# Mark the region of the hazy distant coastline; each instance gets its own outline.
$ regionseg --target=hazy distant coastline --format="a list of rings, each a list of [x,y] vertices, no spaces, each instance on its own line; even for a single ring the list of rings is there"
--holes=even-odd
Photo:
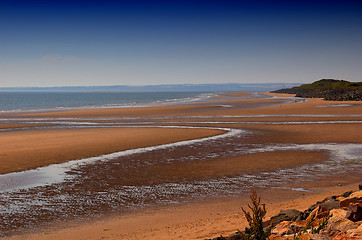
[[[129,92],[199,92],[222,91],[271,91],[283,88],[288,88],[300,85],[300,83],[272,83],[250,84],[227,83],[225,84],[180,84],[158,85],[145,85],[141,86],[131,85],[123,85],[101,86],[72,86],[50,87],[0,87],[0,91],[72,91],[76,92],[99,91],[105,91],[110,92],[114,91]]]

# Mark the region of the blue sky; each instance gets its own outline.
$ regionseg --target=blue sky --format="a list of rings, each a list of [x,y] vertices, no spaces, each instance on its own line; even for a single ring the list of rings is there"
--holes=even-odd
[[[362,5],[359,1],[173,1],[79,1],[62,0],[34,1],[0,0],[0,87],[29,86],[130,85],[194,83],[221,83],[310,82],[323,78],[334,78],[355,81],[362,81]]]

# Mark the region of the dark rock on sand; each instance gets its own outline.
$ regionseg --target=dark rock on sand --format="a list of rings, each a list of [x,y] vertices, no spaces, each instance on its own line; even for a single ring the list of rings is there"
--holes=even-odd
[[[281,210],[279,214],[275,216],[271,217],[270,222],[274,225],[276,225],[284,221],[295,221],[301,219],[302,214],[303,213],[295,209],[289,209],[287,210]]]
[[[311,212],[320,206],[321,207],[325,209],[327,211],[329,211],[333,209],[337,209],[340,208],[340,203],[337,199],[336,201],[337,196],[333,196],[331,197],[326,198],[322,201],[320,201],[310,207],[302,213],[301,219],[304,220],[308,218]]]
[[[356,222],[362,220],[362,203],[351,203],[349,206],[346,216],[346,218],[354,222]]]
[[[346,198],[350,196],[354,191],[348,191],[344,193],[339,196],[344,197]],[[360,186],[361,186],[361,185],[360,184]],[[361,189],[360,188],[360,190],[361,190]]]
[[[348,208],[351,202],[352,203],[362,203],[362,191],[358,191],[356,192],[355,192],[350,195],[346,198],[340,201],[340,208]]]

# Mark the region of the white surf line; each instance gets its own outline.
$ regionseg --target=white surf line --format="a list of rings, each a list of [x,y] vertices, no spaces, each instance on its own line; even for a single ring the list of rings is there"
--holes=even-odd
[[[347,160],[356,159],[362,159],[361,155],[362,153],[362,143],[311,143],[309,144],[277,144],[254,148],[247,151],[248,154],[263,152],[283,151],[287,150],[300,151],[306,151],[325,150],[333,153],[333,161],[337,161],[339,162]]]
[[[317,107],[351,107],[355,105],[361,105],[359,104],[332,104],[328,105],[324,105],[316,106]]]
[[[1,118],[0,121],[6,122],[6,121],[10,122],[14,122],[26,124],[57,124],[62,123],[77,124],[78,122],[82,122],[85,124],[93,125],[91,124],[97,124],[97,122],[83,122],[86,121],[100,121],[123,120],[156,120],[179,119],[199,119],[222,118],[257,118],[278,117],[276,118],[283,117],[308,117],[312,118],[325,117],[330,117],[334,118],[341,117],[362,117],[362,115],[313,115],[304,114],[300,115],[219,115],[221,116],[215,115],[211,116],[207,115],[208,116],[187,116],[165,117],[149,117],[151,118],[143,117],[138,118],[134,117],[130,118],[126,117],[122,117],[118,118],[117,117],[103,118]],[[104,124],[108,124],[108,122],[100,122]]]
[[[285,187],[272,187],[270,188],[277,189],[283,189],[295,191],[302,192],[309,192],[311,191],[305,188],[301,188]]]
[[[0,132],[7,132],[23,130],[52,129],[63,129],[67,128],[71,129],[82,128],[95,128],[128,127],[148,127],[146,126],[155,127],[160,127],[160,125],[152,125],[155,124],[165,124],[161,126],[168,127],[177,127],[170,124],[178,124],[176,125],[185,124],[255,124],[262,125],[260,124],[271,125],[287,125],[320,124],[361,124],[362,120],[344,120],[339,121],[286,121],[274,122],[268,121],[262,122],[264,121],[186,121],[158,122],[101,122],[42,122],[45,124],[54,124],[50,126],[35,126],[16,128],[8,128],[0,129]]]
[[[248,133],[244,130],[227,128],[205,127],[174,126],[146,126],[144,127],[177,128],[186,128],[218,130],[222,130],[227,132],[217,135],[203,138],[188,140],[165,144],[147,147],[131,149],[93,157],[68,161],[68,162],[57,164],[52,164],[44,167],[40,167],[36,169],[10,173],[0,175],[0,192],[15,191],[15,190],[26,189],[41,186],[49,185],[62,182],[66,180],[70,180],[72,178],[66,172],[70,170],[87,164],[91,164],[97,162],[104,162],[124,156],[141,153],[181,146],[225,138]]]

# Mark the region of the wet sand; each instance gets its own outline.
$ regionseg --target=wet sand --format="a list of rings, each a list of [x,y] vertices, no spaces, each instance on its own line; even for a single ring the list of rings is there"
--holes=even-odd
[[[50,239],[59,240],[78,239],[76,240],[99,239],[148,239],[152,240],[187,239],[193,240],[217,237],[221,235],[226,236],[233,233],[238,229],[242,230],[248,225],[241,211],[240,207],[246,208],[250,202],[249,195],[244,195],[237,198],[213,200],[161,208],[150,209],[136,213],[125,215],[112,217],[85,223],[74,222],[60,223],[56,229],[45,229],[37,233],[15,236],[4,239],[18,240],[23,239],[30,240],[34,239],[45,240]],[[280,210],[287,209],[295,209],[303,211],[318,201],[330,196],[337,195],[352,189],[358,189],[358,184],[349,184],[352,180],[343,182],[339,186],[337,181],[314,183],[312,188],[313,192],[301,192],[276,189],[268,190],[258,190],[258,194],[262,197],[262,202],[266,204],[267,213],[266,217],[267,219],[279,213]]]
[[[123,158],[121,165],[117,162],[104,172],[122,174],[116,181],[107,179],[108,184],[133,184],[137,186],[200,181],[206,182],[211,180],[248,175],[258,176],[260,172],[274,172],[328,162],[333,156],[333,144],[339,144],[340,151],[349,144],[361,144],[362,120],[362,105],[358,102],[348,102],[349,106],[339,107],[332,106],[347,102],[327,102],[319,99],[297,102],[293,99],[275,98],[249,99],[250,94],[237,93],[227,95],[227,100],[219,96],[212,101],[181,106],[160,106],[144,108],[78,110],[41,113],[11,114],[11,117],[24,119],[37,118],[54,118],[56,126],[65,126],[58,118],[75,118],[66,121],[115,124],[113,128],[71,129],[35,129],[12,131],[14,124],[3,125],[3,129],[10,130],[0,135],[1,144],[8,144],[6,155],[0,155],[4,164],[3,173],[23,169],[127,149],[149,146],[221,134],[223,130],[203,129],[191,129],[145,128],[144,125],[215,127],[246,130],[245,134],[229,141],[207,142],[202,145],[183,147],[170,151],[151,152],[134,159]],[[240,206],[249,201],[246,193],[250,188],[235,195],[199,198],[181,203],[136,210],[132,213],[107,213],[101,220],[91,219],[83,223],[75,223],[71,220],[67,223],[56,223],[45,226],[34,235],[29,233],[13,238],[20,239],[106,239],[202,239],[232,232],[245,225],[245,220],[240,217]],[[340,193],[356,186],[362,178],[352,169],[341,171],[330,180],[327,175],[321,175],[316,182],[312,177],[278,185],[280,188],[268,189],[259,186],[258,191],[270,206],[269,216],[275,214],[281,209],[292,207],[302,210],[325,196]],[[91,174],[92,168],[84,168],[80,176]],[[264,150],[264,147],[281,145],[282,149]],[[307,192],[290,190],[297,187],[307,188]],[[139,125],[139,128],[125,128],[129,123]],[[309,144],[318,144],[323,148],[315,149]],[[256,148],[260,148],[260,152],[249,152]],[[126,172],[121,166],[131,166]],[[290,95],[278,95],[278,97],[293,97]],[[50,124],[45,121],[36,126]],[[25,156],[32,160],[25,163]],[[99,175],[104,171],[98,166]],[[339,183],[349,186],[336,187]],[[152,164],[144,163],[145,158]],[[283,149],[286,146],[293,146],[289,149]]]
[[[52,164],[66,162],[70,160],[86,158],[120,151],[124,150],[151,146],[187,140],[207,137],[223,133],[219,130],[199,129],[179,129],[157,128],[96,128],[94,129],[77,129],[45,130],[37,130],[5,132],[0,135],[0,144],[2,147],[0,154],[1,174],[31,169]]]

